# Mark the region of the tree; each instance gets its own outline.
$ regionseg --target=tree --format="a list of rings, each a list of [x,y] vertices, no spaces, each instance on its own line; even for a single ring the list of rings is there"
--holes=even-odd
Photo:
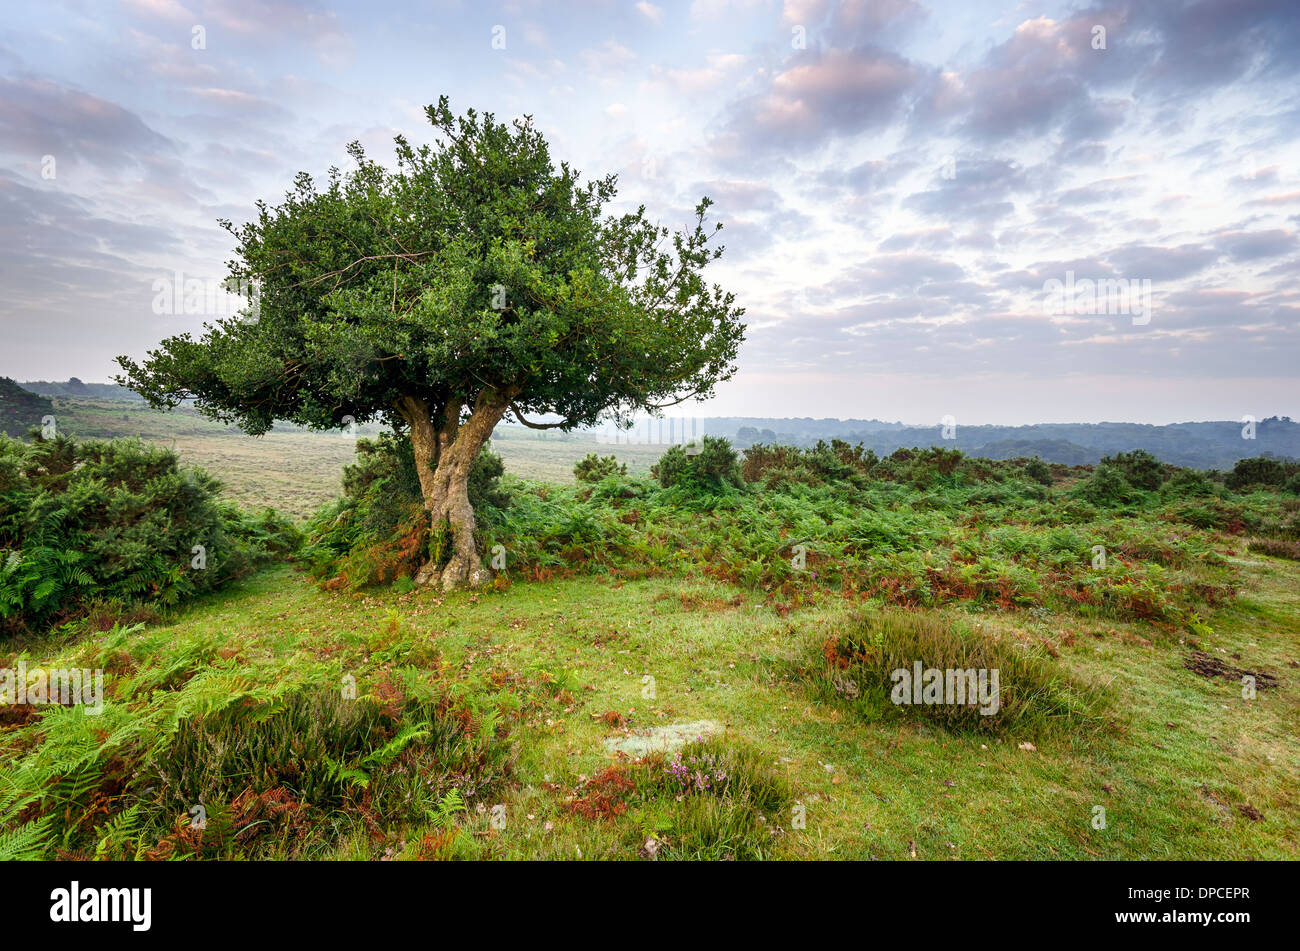
[[[1240,490],[1252,485],[1283,485],[1286,479],[1286,467],[1277,460],[1263,456],[1240,459],[1236,462],[1232,471],[1226,478],[1225,483],[1229,489]]]
[[[472,110],[453,118],[446,96],[425,111],[437,133],[433,144],[414,147],[396,138],[397,170],[388,171],[367,157],[358,142],[347,147],[356,167],[345,176],[333,167],[322,189],[304,172],[276,208],[258,201],[258,217],[239,228],[221,221],[238,243],[229,283],[257,299],[255,311],[208,326],[199,341],[185,334],[164,340],[141,364],[122,356],[120,381],[163,409],[192,397],[199,411],[260,435],[279,418],[321,430],[377,419],[410,436],[430,528],[430,556],[415,581],[447,588],[489,580],[475,543],[475,518],[466,488],[471,465],[498,422],[508,416],[531,428],[569,430],[607,417],[626,425],[637,410],[655,412],[694,397],[709,397],[717,383],[731,376],[744,329],[733,295],[705,282],[700,272],[724,250],[709,243],[722,224],[706,229],[707,196],[695,207],[693,223],[678,232],[647,219],[644,206],[618,216],[604,212],[617,193],[615,175],[585,182],[566,162],[557,166],[529,116],[506,125]]]

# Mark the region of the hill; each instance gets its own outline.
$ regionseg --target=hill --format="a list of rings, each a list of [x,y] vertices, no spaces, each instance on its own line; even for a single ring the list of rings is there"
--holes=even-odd
[[[8,377],[0,377],[0,431],[17,438],[25,436],[32,428],[41,426],[42,418],[53,413],[53,405],[50,400],[27,390]]]

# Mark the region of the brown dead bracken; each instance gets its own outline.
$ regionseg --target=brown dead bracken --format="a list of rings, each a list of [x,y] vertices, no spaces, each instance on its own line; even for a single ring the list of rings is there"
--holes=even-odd
[[[607,767],[587,782],[582,790],[586,794],[565,804],[565,808],[570,812],[591,819],[610,819],[627,812],[627,804],[623,799],[634,787],[634,783],[624,770],[618,767]]]

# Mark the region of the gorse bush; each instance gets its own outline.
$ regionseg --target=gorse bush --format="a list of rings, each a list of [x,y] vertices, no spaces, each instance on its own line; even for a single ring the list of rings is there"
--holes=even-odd
[[[1128,484],[1135,488],[1147,491],[1158,490],[1165,478],[1165,466],[1147,451],[1139,449],[1126,453],[1118,453],[1114,456],[1104,457],[1101,461],[1102,466],[1112,466],[1123,475]]]
[[[170,606],[292,553],[300,540],[296,529],[270,510],[252,516],[219,499],[220,484],[201,470],[179,467],[175,452],[130,440],[78,442],[65,437],[26,443],[0,436],[0,636],[21,632],[40,633],[51,626],[82,618],[93,608],[125,612],[141,605]]]
[[[1043,485],[1051,485],[1053,481],[1051,469],[1045,462],[1038,458],[1032,458],[1025,463],[1025,476],[1033,481]]]
[[[1201,497],[1214,495],[1216,491],[1216,484],[1204,473],[1193,470],[1181,470],[1173,475],[1162,487],[1166,495],[1177,497]]]
[[[743,485],[738,456],[726,438],[705,435],[697,450],[693,443],[690,447],[673,446],[666,450],[652,469],[652,476],[665,488],[680,488],[714,493],[728,487],[739,487]]]
[[[960,450],[942,447],[898,449],[873,469],[873,476],[909,483],[919,488],[927,488],[946,481],[980,482],[992,476],[983,471],[976,460],[968,460]]]
[[[1255,485],[1282,486],[1287,478],[1287,467],[1277,460],[1265,457],[1254,457],[1239,460],[1226,478],[1225,483],[1229,489],[1240,489]]]
[[[579,482],[599,482],[608,477],[615,476],[627,476],[627,465],[619,464],[616,457],[612,455],[601,457],[594,453],[590,453],[574,465],[574,475]]]
[[[835,438],[829,443],[820,440],[814,447],[803,449],[791,446],[755,444],[746,450],[742,471],[745,480],[768,489],[783,489],[795,485],[827,485],[862,490],[877,482],[905,483],[921,489],[944,486],[973,485],[1017,479],[1040,485],[1051,485],[1053,480],[1050,467],[1039,459],[993,460],[965,456],[960,450],[943,447],[899,449],[883,459],[861,444],[853,445]]]
[[[867,484],[866,477],[879,461],[874,451],[851,445],[836,438],[829,444],[822,440],[809,450],[790,446],[755,444],[746,450],[742,471],[745,480],[772,488],[780,488],[795,484],[815,485],[845,483],[860,487]]]
[[[1122,505],[1135,499],[1133,488],[1128,482],[1123,473],[1116,465],[1102,464],[1097,466],[1090,477],[1076,488],[1075,493],[1078,497],[1100,507],[1108,507]]]

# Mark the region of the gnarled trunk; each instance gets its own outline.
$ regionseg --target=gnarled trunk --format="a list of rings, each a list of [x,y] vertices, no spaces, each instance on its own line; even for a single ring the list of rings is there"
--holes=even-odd
[[[462,586],[478,586],[491,581],[491,573],[483,566],[475,538],[476,519],[468,494],[468,477],[478,455],[507,409],[513,393],[489,387],[479,395],[470,418],[464,425],[460,424],[461,404],[453,399],[434,420],[427,403],[409,396],[399,401],[398,409],[409,424],[417,471],[426,508],[430,517],[431,558],[416,574],[415,583],[421,586],[437,586],[447,591]]]

